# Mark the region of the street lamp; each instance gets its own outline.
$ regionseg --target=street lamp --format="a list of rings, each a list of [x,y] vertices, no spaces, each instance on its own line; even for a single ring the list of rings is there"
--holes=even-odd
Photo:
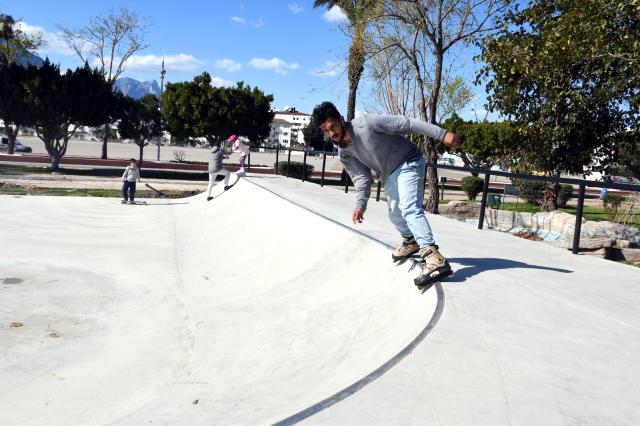
[[[163,56],[161,72],[160,73],[161,87],[159,103],[160,107],[160,111],[162,112],[162,102],[163,88],[164,76],[166,73],[166,71],[164,67],[164,58]],[[162,139],[162,136],[160,136],[157,142],[157,161],[160,161],[160,147]]]

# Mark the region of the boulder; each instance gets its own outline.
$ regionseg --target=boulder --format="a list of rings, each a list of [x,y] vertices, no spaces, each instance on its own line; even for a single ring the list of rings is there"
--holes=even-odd
[[[450,202],[439,206],[439,210],[440,214],[458,219],[478,218],[480,213],[480,204],[469,201],[452,201]]]
[[[622,258],[626,261],[634,263],[640,263],[640,248],[625,248],[620,250],[620,254]]]

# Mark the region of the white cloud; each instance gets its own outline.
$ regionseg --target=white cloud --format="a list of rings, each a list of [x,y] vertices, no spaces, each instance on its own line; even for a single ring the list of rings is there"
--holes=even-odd
[[[163,58],[165,63],[165,68],[167,72],[176,71],[190,71],[201,67],[204,63],[191,55],[181,53],[176,55],[172,55],[160,56],[151,54],[145,55],[134,55],[128,59],[125,65],[125,71],[139,73],[154,73],[159,72]],[[93,63],[94,66],[97,65],[97,58]]]
[[[224,79],[220,77],[212,76],[211,79],[212,80],[211,85],[215,87],[230,87],[235,86],[235,83],[231,81]]]
[[[41,55],[58,54],[66,56],[74,56],[76,55],[73,49],[67,45],[62,36],[62,32],[53,33],[45,30],[42,27],[30,25],[24,22],[19,22],[18,25],[21,30],[28,35],[35,35],[40,34],[45,44],[38,49],[38,54]]]
[[[233,21],[237,23],[244,24],[246,23],[246,20],[243,18],[236,16],[232,16],[234,17],[229,18]]]
[[[339,75],[342,67],[338,64],[330,61],[326,61],[323,67],[310,71],[310,75],[321,77],[335,77]]]
[[[293,4],[288,4],[288,7],[290,11],[294,14],[295,14],[299,13],[303,11],[303,7],[301,6],[297,3],[291,3]]]
[[[333,6],[332,8],[327,11],[323,14],[324,19],[330,22],[341,22],[347,20],[347,16],[341,8],[337,6]]]
[[[296,62],[292,63],[288,63],[278,58],[274,57],[270,59],[258,58],[253,58],[249,63],[249,65],[255,68],[265,70],[274,70],[278,74],[282,75],[286,75],[289,70],[295,70],[299,68],[299,64]]]
[[[253,21],[252,20],[251,25],[257,28],[261,28],[264,24],[263,18],[261,17],[257,21]]]
[[[231,59],[224,58],[224,59],[217,60],[215,63],[215,67],[221,69],[223,69],[229,72],[239,71],[242,67],[243,66],[239,63],[238,63]]]

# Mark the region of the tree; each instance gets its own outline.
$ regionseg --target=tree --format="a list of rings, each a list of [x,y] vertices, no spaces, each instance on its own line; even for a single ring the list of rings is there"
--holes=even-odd
[[[163,129],[162,122],[162,115],[160,109],[160,104],[158,98],[152,94],[147,94],[138,100],[128,97],[122,96],[123,108],[123,114],[118,126],[118,130],[123,138],[132,139],[139,147],[139,163],[141,168],[143,163],[143,150],[153,138],[160,137]]]
[[[37,50],[43,43],[42,34],[38,33],[31,35],[24,33],[20,28],[17,21],[10,15],[0,14],[0,56],[4,62],[16,62],[20,63],[21,59],[25,58],[30,54]]]
[[[8,154],[14,153],[16,139],[19,131],[20,125],[24,123],[25,115],[25,95],[23,83],[25,76],[25,69],[21,66],[29,63],[29,56],[43,43],[41,34],[28,35],[23,32],[12,16],[0,13],[0,117],[4,122],[4,132],[8,138]]]
[[[105,82],[100,72],[86,65],[73,71],[69,70],[64,74],[60,74],[59,66],[51,64],[47,58],[41,67],[29,66],[26,71],[25,88],[27,93],[28,115],[27,124],[34,126],[38,137],[44,142],[45,147],[51,158],[51,165],[53,170],[57,170],[61,159],[66,152],[69,140],[73,135],[79,125],[96,126],[103,122],[109,108],[113,107],[111,86]]]
[[[489,0],[485,1],[463,0],[394,0],[383,3],[384,25],[378,45],[384,49],[392,49],[398,53],[402,60],[410,64],[417,86],[417,110],[421,119],[430,123],[438,124],[437,114],[443,85],[443,75],[446,65],[445,58],[457,48],[470,42],[481,33],[490,30],[488,26],[492,18],[505,10],[511,0]],[[436,167],[429,167],[427,171],[427,180],[430,189],[426,209],[432,213],[438,213],[438,176]],[[436,142],[427,138],[417,143],[430,163],[437,163],[438,150]]]
[[[231,132],[247,137],[253,146],[259,146],[269,135],[272,121],[275,114],[271,111],[272,95],[267,95],[261,90],[256,87],[252,88],[240,81],[235,87],[220,89],[225,91],[229,94],[230,112],[230,119],[234,126],[235,130]]]
[[[171,83],[167,84],[162,103],[164,115],[170,132],[179,139],[200,138],[205,138],[210,145],[214,144],[225,139],[232,134],[246,137],[256,145],[269,135],[271,121],[274,115],[269,106],[273,100],[273,95],[266,95],[259,89],[246,86],[241,82],[234,87],[212,87],[211,82],[211,77],[206,71],[189,82]]]
[[[27,70],[23,67],[15,62],[5,63],[0,63],[0,117],[4,122],[4,132],[8,138],[8,154],[13,154],[16,140],[20,126],[27,123],[28,119],[28,106],[25,99],[27,95],[24,84],[27,76]]]
[[[125,64],[133,55],[149,46],[145,43],[144,38],[147,28],[146,20],[132,11],[122,7],[117,14],[113,9],[108,14],[91,18],[89,25],[76,30],[62,28],[65,41],[75,52],[84,63],[99,65],[99,71],[112,88],[115,82],[125,69]],[[105,133],[102,148],[101,159],[107,159],[108,123],[104,123]]]
[[[612,2],[601,0],[579,3],[568,0],[536,0],[523,10],[508,13],[500,21],[500,30],[483,41],[481,58],[486,64],[477,78],[487,80],[489,107],[511,117],[523,136],[515,147],[520,169],[544,171],[547,175],[558,177],[564,172],[580,174],[598,152],[614,153],[599,158],[602,167],[616,163],[615,146],[628,135],[628,129],[636,129],[639,121],[640,95],[639,59],[640,45],[640,15],[632,0]],[[547,186],[542,210],[547,211],[556,209],[559,186],[557,182]]]
[[[324,151],[331,147],[331,141],[326,138],[323,132],[320,127],[312,123],[309,125],[305,126],[302,130],[304,136],[305,144],[310,147],[314,150],[319,151]]]
[[[443,126],[452,132],[457,134],[461,143],[460,155],[466,167],[477,168],[490,168],[495,165],[510,167],[519,159],[513,156],[513,147],[518,144],[518,131],[511,122],[490,122],[485,120],[480,122],[466,121],[455,114],[444,122]]]
[[[365,33],[368,25],[379,13],[380,0],[314,0],[314,8],[325,7],[330,9],[335,6],[339,7],[345,14],[348,20],[348,26],[351,33],[352,40],[348,56],[348,73],[349,88],[347,108],[347,121],[352,120],[355,116],[355,110],[357,89],[364,70],[364,65],[366,57],[365,42]]]

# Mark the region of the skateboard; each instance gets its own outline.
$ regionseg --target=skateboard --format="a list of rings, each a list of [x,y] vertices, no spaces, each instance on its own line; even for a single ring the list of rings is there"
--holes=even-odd
[[[224,191],[223,191],[216,195],[212,197],[208,197],[206,201],[210,201],[220,196],[229,190],[234,186],[237,184],[240,179],[240,177],[237,177],[234,183],[225,187]]]
[[[148,205],[146,201],[137,201],[133,202],[133,203],[122,200],[121,203],[122,204],[140,205]]]
[[[161,197],[167,197],[167,194],[151,186],[150,184],[146,183],[145,182],[145,186],[149,188],[159,195]]]

